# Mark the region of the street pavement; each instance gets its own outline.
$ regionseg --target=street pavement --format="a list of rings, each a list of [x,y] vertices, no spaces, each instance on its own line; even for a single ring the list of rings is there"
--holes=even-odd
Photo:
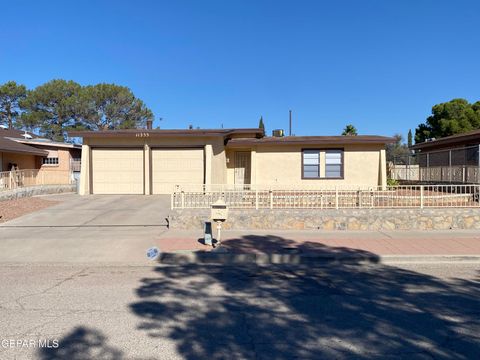
[[[328,261],[319,257],[305,265],[257,265],[253,262],[226,266],[200,264],[168,265],[146,259],[146,250],[152,246],[179,254],[199,250],[211,250],[202,243],[202,231],[175,231],[166,228],[164,219],[168,211],[167,198],[124,196],[80,197],[73,195],[58,195],[62,203],[0,225],[0,360],[49,359],[392,359],[480,359],[480,235],[471,231],[408,232],[314,232],[263,231],[224,232],[222,245],[229,253],[264,254],[274,253],[352,255],[348,261]],[[395,257],[383,262],[385,255]],[[366,257],[379,261],[362,261]]]
[[[476,262],[376,264],[353,263],[349,262],[308,266],[215,266],[197,265],[175,266],[155,265],[139,267],[124,265],[108,266],[52,265],[44,264],[0,265],[0,359],[223,359],[480,359],[480,264]],[[34,346],[8,346],[10,340],[27,342],[38,339],[49,342],[50,348]]]

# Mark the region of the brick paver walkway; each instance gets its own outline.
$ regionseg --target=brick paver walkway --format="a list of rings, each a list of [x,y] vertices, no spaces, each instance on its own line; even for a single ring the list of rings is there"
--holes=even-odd
[[[225,231],[222,235],[222,245],[231,252],[246,253],[271,253],[289,251],[299,251],[303,253],[326,253],[333,252],[338,253],[358,250],[380,255],[480,255],[480,233],[476,231],[451,231],[419,232],[402,231],[392,232],[337,232],[299,231]],[[161,236],[157,243],[161,251],[168,252],[188,250],[199,250],[210,251],[212,247],[202,244],[203,233],[199,232],[170,230]]]

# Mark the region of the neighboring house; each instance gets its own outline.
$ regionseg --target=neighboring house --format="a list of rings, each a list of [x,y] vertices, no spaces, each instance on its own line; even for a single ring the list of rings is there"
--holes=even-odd
[[[35,169],[41,172],[49,172],[52,176],[56,174],[63,177],[67,176],[69,177],[74,176],[75,172],[79,173],[80,169],[81,147],[80,145],[51,141],[29,132],[28,132],[0,127],[0,159],[1,171],[18,170],[26,170]]]
[[[430,139],[424,142],[413,145],[411,149],[415,151],[412,162],[410,160],[411,167],[416,166],[419,168],[418,176],[417,180],[421,181],[434,182],[471,183],[480,183],[480,159],[479,155],[480,143],[480,130],[475,130],[470,132],[459,134],[438,139]]]
[[[373,187],[386,186],[386,167],[385,144],[396,141],[392,138],[379,136],[307,136],[265,137],[262,129],[173,130],[154,130],[148,129],[100,131],[76,131],[68,134],[74,137],[83,137],[82,160],[82,170],[79,194],[171,194],[178,184],[187,190],[191,184],[204,184],[213,188],[215,184],[244,187],[280,186],[286,189],[301,188],[365,185]]]

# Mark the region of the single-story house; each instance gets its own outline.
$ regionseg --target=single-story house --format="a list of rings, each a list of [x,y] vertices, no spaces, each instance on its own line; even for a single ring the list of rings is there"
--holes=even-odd
[[[280,186],[290,188],[365,185],[374,187],[386,185],[386,167],[385,144],[395,141],[391,137],[375,136],[304,136],[266,137],[262,129],[229,129],[155,130],[149,129],[92,131],[72,131],[69,136],[83,138],[81,170],[80,194],[170,194],[178,185],[187,187],[192,184],[244,186]]]
[[[21,170],[29,170],[34,169],[44,172],[63,174],[80,172],[81,145],[52,141],[29,132],[6,128],[0,125],[0,171]]]
[[[436,182],[473,183],[480,183],[480,129],[468,132],[437,139],[428,139],[427,141],[415,144],[410,148],[415,152],[412,163],[419,167],[419,175],[417,180],[423,181]]]

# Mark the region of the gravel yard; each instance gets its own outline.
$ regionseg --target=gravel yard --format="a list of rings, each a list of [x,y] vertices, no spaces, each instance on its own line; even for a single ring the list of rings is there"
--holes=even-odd
[[[47,200],[40,197],[29,197],[12,200],[0,201],[0,223],[5,222],[42,209],[55,205],[59,203],[59,201]]]

